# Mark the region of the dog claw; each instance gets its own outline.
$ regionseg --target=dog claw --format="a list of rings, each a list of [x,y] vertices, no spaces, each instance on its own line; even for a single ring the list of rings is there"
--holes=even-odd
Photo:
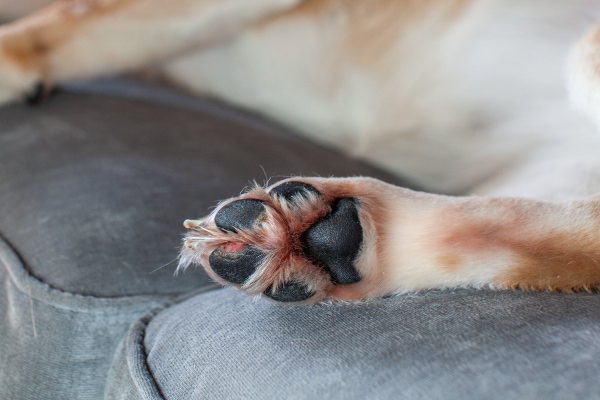
[[[184,221],[183,226],[187,229],[193,229],[197,228],[202,225],[202,220],[198,220],[188,219]]]

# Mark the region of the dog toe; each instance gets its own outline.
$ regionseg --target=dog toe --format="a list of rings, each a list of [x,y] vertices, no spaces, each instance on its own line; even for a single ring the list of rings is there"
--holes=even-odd
[[[306,300],[314,296],[315,294],[306,283],[292,280],[279,287],[275,290],[271,287],[264,292],[265,295],[273,300],[281,302],[298,302]]]
[[[209,257],[209,263],[212,269],[218,276],[227,281],[236,284],[243,284],[257,269],[261,264],[265,257],[265,253],[253,246],[231,242],[221,246],[211,253]]]
[[[237,232],[237,229],[255,229],[264,220],[266,213],[264,205],[262,201],[254,199],[240,199],[232,202],[222,207],[215,216],[215,225],[222,230],[233,232]]]
[[[282,198],[287,201],[293,201],[301,197],[306,198],[307,194],[311,193],[319,197],[321,194],[315,187],[309,184],[303,182],[293,181],[287,181],[271,189],[270,194],[278,197]]]

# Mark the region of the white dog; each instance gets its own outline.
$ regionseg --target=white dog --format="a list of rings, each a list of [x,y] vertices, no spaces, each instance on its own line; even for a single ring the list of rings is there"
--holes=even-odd
[[[281,301],[313,302],[325,299],[359,299],[428,288],[467,286],[518,287],[539,290],[594,290],[600,282],[600,135],[587,118],[600,122],[600,25],[600,0],[78,0],[57,2],[0,27],[0,102],[16,101],[36,88],[108,74],[153,67],[177,84],[199,94],[215,97],[269,116],[326,145],[333,146],[411,180],[435,194],[419,193],[368,178],[296,178],[222,202],[209,217],[184,223],[189,230],[182,254],[182,268],[191,263],[202,264],[216,280]],[[11,19],[38,5],[23,2],[0,3],[0,17]]]

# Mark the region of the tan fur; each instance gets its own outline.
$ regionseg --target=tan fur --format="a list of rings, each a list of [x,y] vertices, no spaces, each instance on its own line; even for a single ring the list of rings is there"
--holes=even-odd
[[[600,202],[580,202],[572,204],[553,204],[527,201],[515,199],[501,199],[486,202],[483,207],[490,208],[489,217],[482,219],[474,217],[471,202],[451,212],[450,218],[439,220],[445,231],[445,236],[439,248],[454,250],[441,256],[444,267],[455,273],[460,273],[460,253],[481,254],[482,258],[495,256],[500,250],[510,252],[514,258],[513,265],[494,282],[500,286],[544,290],[558,290],[562,291],[587,290],[600,285],[600,219],[598,214]],[[560,223],[565,220],[573,220],[573,226],[567,228]],[[502,210],[502,218],[493,217],[498,210]],[[583,226],[576,226],[584,221]]]
[[[386,55],[398,42],[397,38],[404,35],[410,36],[415,27],[427,20],[432,19],[437,27],[452,23],[465,9],[471,1],[467,0],[457,0],[445,1],[427,0],[423,1],[413,0],[398,2],[383,0],[365,1],[347,1],[343,3],[343,7],[353,28],[347,39],[345,47],[351,51],[356,61],[362,65],[368,65],[374,63],[385,63]],[[373,7],[378,10],[375,14],[368,11]]]
[[[287,20],[302,19],[317,20],[324,24],[334,24],[336,18],[343,18],[352,29],[346,32],[338,48],[343,54],[339,57],[350,57],[355,63],[366,67],[381,66],[386,64],[386,55],[398,42],[398,38],[404,35],[410,35],[412,29],[428,19],[435,20],[429,23],[437,26],[451,23],[461,15],[474,0],[448,0],[444,1],[428,0],[423,1],[415,0],[392,1],[386,0],[307,0],[292,9],[285,12],[270,16],[256,25],[256,29],[263,29],[272,24],[285,24]]]
[[[54,3],[48,7],[31,15],[20,23],[12,24],[2,28],[3,39],[2,49],[6,55],[10,57],[23,68],[29,70],[43,70],[45,66],[45,57],[55,51],[68,40],[79,33],[83,24],[89,24],[92,20],[118,12],[120,8],[126,7],[142,0],[62,0]]]

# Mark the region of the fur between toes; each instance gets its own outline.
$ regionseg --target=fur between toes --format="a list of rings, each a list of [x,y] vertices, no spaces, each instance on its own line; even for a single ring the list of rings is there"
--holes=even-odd
[[[354,265],[362,246],[363,233],[359,218],[356,200],[349,198],[336,199],[331,205],[327,204],[319,191],[311,185],[301,182],[289,181],[273,188],[268,192],[261,188],[256,188],[240,198],[227,203],[203,220],[185,222],[189,229],[181,260],[182,269],[189,263],[201,264],[213,278],[225,284],[233,284],[250,294],[261,294],[277,302],[313,302],[324,298],[332,284],[346,284],[359,282],[361,277]]]

